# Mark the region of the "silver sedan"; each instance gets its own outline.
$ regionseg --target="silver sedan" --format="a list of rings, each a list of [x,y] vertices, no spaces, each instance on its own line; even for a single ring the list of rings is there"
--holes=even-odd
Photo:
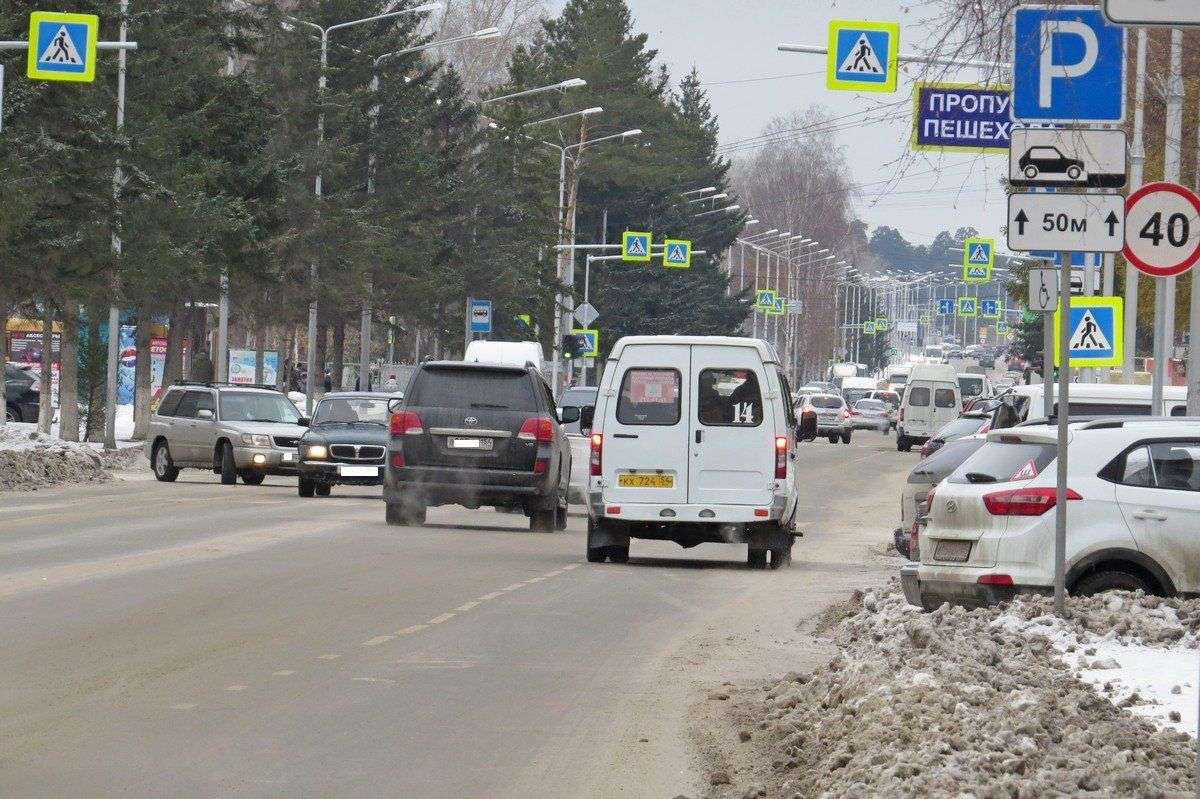
[[[853,429],[873,429],[885,432],[891,424],[888,414],[889,409],[887,404],[881,400],[867,399],[860,399],[848,410],[849,422]]]

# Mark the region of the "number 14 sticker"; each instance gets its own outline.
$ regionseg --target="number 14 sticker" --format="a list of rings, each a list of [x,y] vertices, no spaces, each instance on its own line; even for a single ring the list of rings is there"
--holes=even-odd
[[[1123,252],[1127,261],[1140,271],[1153,277],[1171,277],[1187,272],[1200,258],[1200,197],[1185,187],[1173,183],[1157,182],[1146,185],[1129,197],[1126,203],[1126,245]]]

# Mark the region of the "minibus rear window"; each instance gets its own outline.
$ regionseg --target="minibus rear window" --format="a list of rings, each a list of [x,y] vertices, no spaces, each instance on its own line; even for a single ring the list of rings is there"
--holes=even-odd
[[[651,425],[672,426],[679,423],[681,416],[681,374],[676,369],[635,367],[627,370],[624,374],[617,406],[617,421],[624,425]]]

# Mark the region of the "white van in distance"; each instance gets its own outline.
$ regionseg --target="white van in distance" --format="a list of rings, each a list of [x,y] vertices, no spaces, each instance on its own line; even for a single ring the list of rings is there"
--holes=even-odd
[[[631,538],[670,540],[688,548],[703,543],[747,543],[750,568],[779,567],[790,562],[798,495],[795,456],[797,423],[791,401],[791,391],[774,348],[762,340],[730,337],[636,336],[622,338],[611,351],[599,390],[591,439],[587,555],[590,562],[626,562]]]
[[[959,416],[962,408],[961,390],[956,369],[952,364],[916,364],[912,368],[904,391],[897,422],[897,450],[904,452],[910,451],[913,445],[924,443],[946,424]]]

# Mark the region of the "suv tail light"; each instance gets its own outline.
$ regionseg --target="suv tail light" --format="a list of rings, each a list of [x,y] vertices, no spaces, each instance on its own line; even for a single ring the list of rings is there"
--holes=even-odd
[[[1008,490],[986,494],[983,498],[985,506],[990,514],[996,516],[1040,516],[1056,506],[1056,487],[1040,487]],[[1068,500],[1081,500],[1083,496],[1068,488],[1066,494]]]
[[[775,440],[775,479],[786,479],[787,475],[787,462],[789,446],[789,439],[785,436],[777,436]]]
[[[527,441],[536,441],[540,443],[552,443],[554,431],[553,420],[548,417],[531,417],[524,422],[518,434],[519,439]]]
[[[602,476],[602,461],[603,435],[600,433],[593,433],[590,438],[590,476]]]
[[[423,433],[423,423],[419,415],[413,411],[399,411],[392,414],[390,421],[390,435],[394,438],[406,435],[418,435]]]

